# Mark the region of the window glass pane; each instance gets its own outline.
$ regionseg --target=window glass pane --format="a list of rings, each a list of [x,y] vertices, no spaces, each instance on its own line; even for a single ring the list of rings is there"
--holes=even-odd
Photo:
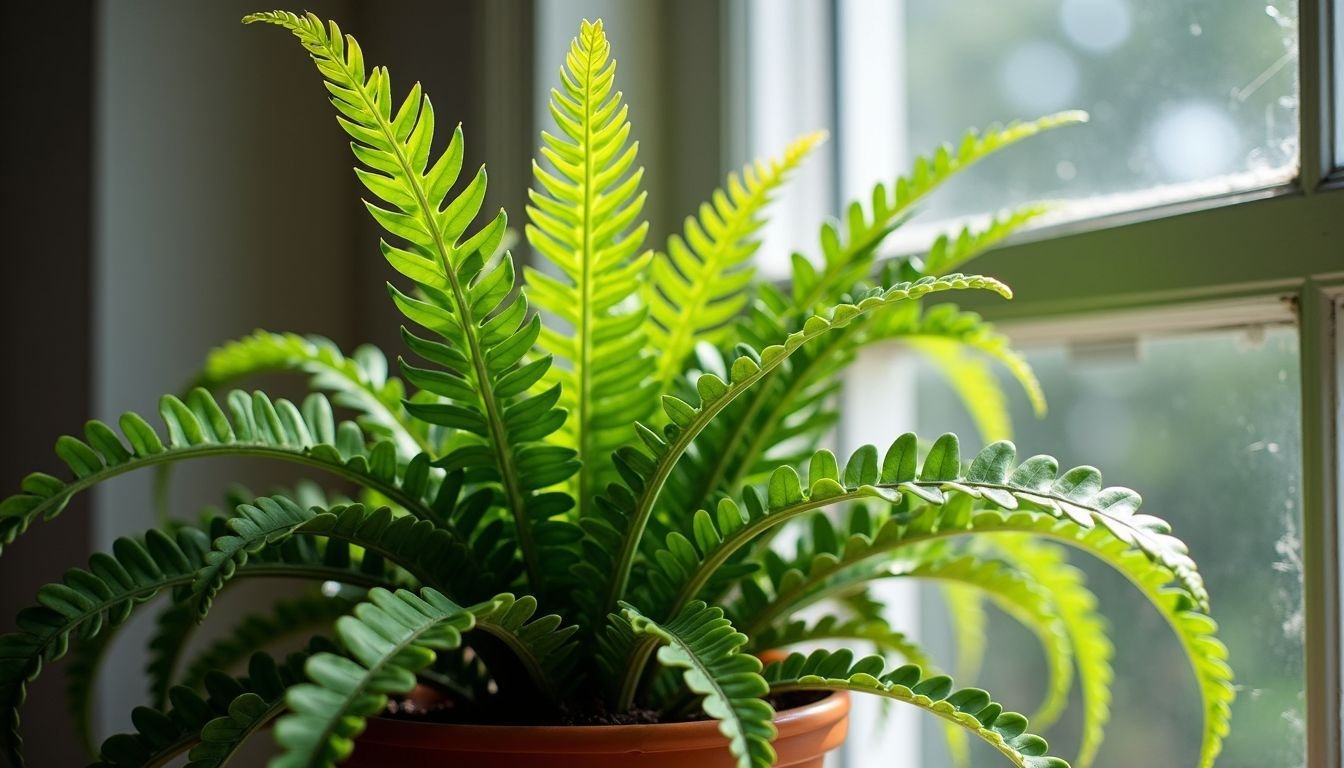
[[[1304,765],[1303,622],[1300,505],[1300,406],[1297,337],[1292,327],[1258,333],[1229,332],[1143,340],[1125,356],[1123,344],[1081,354],[1057,345],[1028,351],[1050,399],[1048,418],[1035,419],[1022,396],[1012,393],[1014,425],[1020,456],[1049,452],[1065,466],[1091,464],[1101,468],[1109,484],[1137,488],[1145,498],[1144,510],[1168,519],[1201,565],[1237,678],[1232,731],[1219,764],[1273,768]],[[1124,579],[1075,552],[1110,621],[1116,646],[1113,718],[1097,766],[1193,766],[1198,749],[1202,715],[1182,651],[1161,618]],[[1029,712],[1040,699],[1044,665],[1033,637],[1005,616],[995,616],[991,626],[992,658],[1013,662],[989,665],[979,681],[1007,705]],[[922,366],[917,379],[920,434],[954,430],[978,445],[974,430],[937,372]],[[1056,753],[1067,758],[1077,746],[1078,707],[1047,734]],[[925,616],[925,638],[935,648],[947,648],[928,635],[928,625],[946,622],[931,599]],[[924,734],[929,749],[941,748],[937,730]],[[942,765],[935,752],[923,764]]]
[[[1067,216],[1086,216],[1280,183],[1293,176],[1297,162],[1296,3],[1292,0],[1029,0],[1006,5],[1000,0],[903,0],[904,18],[896,30],[877,28],[849,33],[866,39],[847,43],[877,45],[877,36],[896,34],[904,43],[903,84],[884,84],[880,77],[869,77],[861,90],[890,87],[902,92],[903,112],[891,134],[912,153],[923,153],[971,127],[1075,108],[1091,113],[1089,125],[1058,130],[991,159],[934,197],[923,214],[925,222],[982,213],[1040,198],[1072,200]],[[847,168],[846,191],[887,176],[890,168]],[[841,132],[841,139],[872,133],[860,125]]]

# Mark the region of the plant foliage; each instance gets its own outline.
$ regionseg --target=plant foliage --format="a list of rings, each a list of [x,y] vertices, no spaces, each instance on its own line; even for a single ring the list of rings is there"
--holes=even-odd
[[[1064,470],[1047,455],[1018,461],[989,364],[1005,366],[1040,411],[1045,399],[1027,363],[986,320],[945,300],[967,290],[1012,296],[995,278],[960,272],[964,264],[1044,212],[1034,204],[939,239],[920,257],[878,259],[883,242],[935,188],[983,158],[1042,131],[1084,119],[1072,112],[972,133],[915,161],[913,169],[822,224],[814,257],[794,253],[787,287],[758,280],[752,266],[767,205],[823,137],[809,134],[727,179],[663,246],[649,247],[637,143],[603,24],[584,22],[568,52],[549,106],[555,129],[542,135],[524,231],[537,260],[520,274],[505,243],[505,212],[482,216],[486,171],[463,174],[463,129],[436,132],[435,108],[418,83],[401,92],[337,24],[279,11],[246,17],[290,31],[314,62],[354,154],[369,213],[380,226],[409,360],[366,346],[347,353],[326,338],[260,331],[212,351],[189,392],[162,398],[159,427],[134,413],[56,441],[65,476],[31,473],[0,507],[0,545],[8,547],[33,523],[59,514],[73,496],[119,474],[201,458],[242,455],[289,463],[345,483],[326,492],[308,483],[264,496],[238,495],[227,512],[130,536],[43,589],[0,643],[0,755],[22,766],[19,714],[30,683],[73,648],[71,713],[87,731],[90,692],[114,631],[157,596],[167,596],[150,643],[150,705],[132,713],[137,732],[108,739],[96,756],[98,766],[158,765],[185,754],[192,768],[223,765],[270,724],[281,750],[272,768],[338,765],[356,749],[366,721],[422,683],[492,722],[552,722],[641,710],[675,721],[697,704],[716,724],[740,768],[771,765],[775,697],[797,691],[850,691],[916,707],[991,745],[1020,768],[1063,767],[1040,737],[978,689],[954,690],[929,653],[888,622],[872,587],[879,579],[928,579],[954,586],[967,667],[1004,661],[984,653],[982,603],[999,605],[1041,638],[1052,680],[1040,720],[1054,720],[1077,680],[1085,712],[1080,766],[1094,760],[1109,713],[1112,650],[1097,602],[1064,550],[1091,554],[1129,579],[1168,622],[1189,656],[1205,709],[1201,765],[1211,765],[1227,732],[1232,678],[1195,562],[1163,520],[1140,512],[1137,492],[1105,485],[1094,467]],[[938,362],[992,444],[968,458],[952,434],[923,444],[911,433],[840,459],[817,447],[837,421],[840,376],[871,343],[901,342]],[[300,578],[323,587],[243,618],[197,654],[187,648],[218,595],[242,578]],[[227,387],[276,371],[301,374],[313,391],[300,404]],[[292,636],[317,635],[304,652],[278,663],[263,651]],[[764,669],[755,654],[787,647],[806,649]],[[838,644],[871,648],[881,657],[815,649]],[[791,551],[771,538],[789,526],[797,543]]]

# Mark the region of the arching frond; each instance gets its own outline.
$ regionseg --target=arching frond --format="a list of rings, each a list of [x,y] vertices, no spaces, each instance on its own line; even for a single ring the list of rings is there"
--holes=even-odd
[[[688,532],[670,537],[666,547],[650,558],[649,593],[638,598],[672,612],[696,597],[720,565],[763,532],[819,508],[866,498],[884,499],[894,507],[883,517],[851,516],[852,528],[829,535],[830,546],[818,548],[804,570],[791,569],[766,593],[746,580],[734,615],[749,635],[780,618],[855,568],[861,571],[851,585],[891,573],[885,562],[896,553],[970,535],[1021,533],[1053,539],[1088,551],[1133,581],[1170,624],[1191,659],[1206,710],[1202,766],[1216,754],[1226,729],[1232,690],[1225,649],[1213,636],[1217,626],[1207,615],[1207,592],[1191,558],[1163,520],[1136,513],[1139,497],[1128,489],[1103,488],[1099,472],[1087,466],[1059,474],[1057,461],[1040,455],[1017,465],[1011,443],[996,443],[979,452],[964,475],[955,438],[947,435],[936,441],[920,469],[915,435],[903,435],[880,462],[875,448],[858,450],[842,471],[835,459],[822,452],[810,464],[807,491],[796,471],[785,466],[772,475],[766,499],[749,490],[741,507],[730,501],[721,502],[715,515],[697,513]],[[625,661],[609,660],[609,666],[637,674],[644,662],[637,649],[625,648]]]
[[[197,528],[183,527],[173,536],[151,529],[142,539],[122,538],[115,541],[110,553],[93,554],[86,569],[70,569],[61,583],[45,585],[38,593],[38,605],[20,612],[17,631],[0,637],[0,700],[5,724],[0,733],[0,752],[14,767],[23,765],[18,729],[20,708],[26,697],[27,685],[39,676],[44,666],[66,656],[72,642],[91,642],[127,621],[136,607],[165,591],[184,599],[210,549],[210,535]],[[275,577],[371,584],[388,583],[385,574],[349,567],[348,551],[345,562],[329,563],[311,547],[283,546],[262,550],[252,563],[240,568],[236,577]]]
[[[762,699],[768,688],[760,673],[761,663],[756,657],[741,651],[748,638],[737,632],[719,609],[695,602],[688,605],[672,620],[663,624],[654,622],[629,605],[623,605],[623,616],[635,634],[651,636],[661,646],[656,655],[662,666],[683,669],[683,680],[688,690],[703,697],[704,712],[719,721],[719,731],[729,740],[729,748],[740,768],[763,768],[773,764],[776,755],[770,744],[776,734],[771,706]]]
[[[185,687],[174,687],[168,694],[172,707],[137,707],[131,714],[137,732],[112,736],[103,743],[95,768],[142,768],[165,765],[184,753],[188,756],[187,768],[222,768],[250,736],[266,726],[282,711],[286,689],[301,680],[303,663],[313,652],[331,647],[317,640],[307,650],[289,656],[282,665],[263,653],[251,657],[246,677],[234,678],[214,672],[205,682],[206,693],[204,697]]]
[[[309,395],[299,407],[284,399],[272,400],[263,393],[230,392],[223,407],[207,390],[197,388],[184,401],[167,394],[159,404],[165,431],[156,430],[142,416],[127,412],[118,420],[122,435],[100,421],[87,421],[84,441],[67,435],[57,440],[56,453],[69,468],[73,479],[65,480],[43,473],[33,473],[23,479],[20,493],[0,502],[0,544],[9,545],[36,520],[53,518],[63,510],[73,496],[105,480],[140,469],[195,459],[229,456],[260,457],[308,466],[376,491],[418,518],[447,520],[452,508],[438,497],[441,487],[428,476],[430,457],[423,454],[400,466],[395,445],[389,441],[371,441],[354,422],[335,422],[330,403],[320,394]]]
[[[418,595],[402,589],[394,593],[379,589],[370,590],[369,601],[356,606],[353,615],[342,617],[336,624],[336,635],[346,654],[320,653],[309,658],[304,666],[309,682],[290,687],[284,698],[289,712],[276,723],[275,736],[284,753],[270,763],[273,768],[335,767],[353,752],[353,738],[363,730],[365,719],[382,711],[389,695],[409,693],[415,687],[416,673],[433,663],[436,652],[458,648],[463,634],[474,626],[474,614],[427,587]]]
[[[868,657],[854,661],[852,652],[843,650],[837,652],[817,651],[809,656],[794,654],[784,661],[771,664],[763,672],[772,692],[842,690],[885,697],[919,708],[964,728],[997,750],[1020,768],[1069,768],[1065,760],[1047,755],[1048,745],[1045,739],[1027,732],[1028,720],[1020,714],[1007,712],[984,691],[977,689],[954,690],[951,679],[945,676],[925,677],[918,666],[909,665],[884,673],[885,664],[880,657]]]
[[[427,425],[409,418],[402,405],[407,393],[401,379],[388,375],[388,362],[383,352],[373,345],[360,345],[348,356],[332,341],[322,336],[271,332],[259,330],[250,335],[219,346],[209,352],[194,384],[212,391],[235,386],[258,375],[279,372],[296,372],[309,376],[311,388],[329,393],[335,405],[352,409],[360,415],[359,423],[369,434],[394,440],[403,456],[409,458],[421,452],[432,452],[434,445],[428,437]]]

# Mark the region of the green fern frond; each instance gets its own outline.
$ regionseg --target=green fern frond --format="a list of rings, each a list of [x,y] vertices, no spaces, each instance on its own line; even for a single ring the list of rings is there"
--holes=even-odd
[[[599,598],[599,616],[609,613],[626,590],[629,575],[643,534],[667,478],[694,439],[737,397],[777,368],[806,343],[881,309],[930,294],[952,290],[980,289],[994,291],[1009,299],[1012,291],[991,277],[955,275],[898,284],[886,290],[876,289],[851,304],[839,305],[824,315],[812,315],[801,329],[759,352],[747,350],[733,362],[727,383],[713,373],[700,376],[696,382],[699,407],[670,396],[663,397],[663,408],[670,422],[660,435],[644,425],[637,425],[638,435],[653,456],[628,445],[614,456],[625,485],[613,485],[606,496],[597,499],[596,513],[582,520],[585,533],[583,556],[576,571],[586,583],[605,586],[604,595]]]
[[[430,457],[422,454],[401,467],[392,441],[371,441],[354,422],[335,422],[330,402],[320,394],[309,394],[300,407],[282,399],[273,401],[263,393],[230,392],[223,407],[204,389],[197,388],[183,401],[169,394],[161,399],[160,410],[166,436],[140,416],[129,412],[120,417],[121,436],[101,421],[87,421],[84,441],[67,435],[57,440],[56,452],[74,476],[69,481],[39,472],[24,477],[19,493],[0,502],[0,545],[9,545],[35,521],[58,516],[73,496],[109,478],[137,470],[193,459],[226,456],[263,457],[312,467],[378,492],[418,518],[443,520],[444,511],[436,501],[438,489],[428,476]]]
[[[540,442],[564,424],[565,413],[555,407],[561,391],[554,387],[530,398],[527,391],[544,376],[551,362],[547,356],[525,362],[541,328],[539,316],[529,315],[526,297],[518,290],[512,256],[493,257],[507,227],[503,211],[474,235],[466,235],[483,202],[487,180],[483,167],[456,197],[448,198],[462,167],[463,143],[460,127],[438,159],[429,164],[435,121],[431,102],[416,84],[394,114],[389,76],[385,68],[366,69],[359,43],[314,16],[275,12],[249,15],[244,21],[277,24],[296,34],[324,78],[341,126],[353,139],[352,149],[362,166],[355,173],[367,189],[392,209],[366,202],[370,214],[405,248],[383,243],[382,252],[393,268],[415,284],[423,298],[414,298],[388,284],[395,305],[408,320],[433,332],[440,340],[426,340],[407,332],[404,338],[414,352],[443,370],[420,369],[402,361],[402,373],[410,383],[448,400],[439,403],[405,402],[404,406],[413,417],[472,437],[437,462],[443,469],[466,469],[498,483],[505,507],[510,511],[528,582],[538,591],[547,588],[543,567],[553,574],[566,573],[566,548],[555,548],[543,558],[539,547],[567,536],[547,530],[568,525],[554,518],[568,511],[574,502],[565,494],[537,492],[565,480],[578,468],[573,452]]]
[[[209,352],[194,384],[213,391],[233,386],[258,375],[279,372],[296,372],[308,375],[313,389],[330,393],[334,405],[352,409],[361,415],[358,423],[370,434],[394,440],[402,456],[408,458],[434,449],[423,423],[409,419],[402,405],[407,393],[400,379],[388,375],[388,359],[376,346],[360,345],[347,357],[333,341],[321,336],[259,330],[250,335],[219,346]]]
[[[200,529],[183,525],[171,536],[155,529],[146,533],[143,539],[121,538],[115,541],[110,553],[93,554],[86,569],[70,569],[61,583],[45,585],[38,593],[38,605],[19,612],[18,631],[0,637],[0,702],[4,719],[0,737],[0,752],[14,767],[23,765],[18,729],[20,708],[26,697],[27,685],[39,676],[44,666],[65,656],[75,640],[87,646],[126,622],[136,608],[164,591],[172,593],[176,602],[186,598],[211,549],[211,535]],[[235,572],[234,578],[287,578],[378,586],[394,583],[387,571],[373,571],[370,563],[352,567],[349,550],[338,547],[319,553],[310,543],[292,540],[261,550]],[[223,521],[215,520],[208,525],[216,535],[222,531]]]
[[[94,554],[87,569],[70,569],[61,583],[45,585],[38,593],[38,605],[18,613],[18,631],[0,637],[0,695],[4,710],[4,727],[0,734],[0,751],[12,766],[23,766],[18,726],[19,709],[26,697],[27,684],[37,678],[44,665],[65,656],[73,639],[90,639],[126,621],[135,607],[165,590],[189,584],[192,570],[202,561],[207,546],[198,531],[184,530],[176,539],[156,530],[149,531],[143,540],[124,538],[115,541],[112,554]]]
[[[1007,712],[984,691],[977,689],[953,690],[952,680],[945,676],[925,677],[918,666],[907,665],[884,674],[885,662],[879,657],[868,657],[854,661],[852,652],[844,650],[836,652],[817,651],[808,656],[794,654],[784,661],[771,664],[762,672],[773,694],[800,691],[846,691],[881,696],[914,706],[964,728],[997,750],[1020,768],[1069,768],[1065,760],[1047,755],[1048,745],[1043,738],[1027,732],[1028,720],[1020,714]]]
[[[527,238],[533,249],[558,270],[558,278],[527,267],[526,282],[536,305],[568,326],[568,334],[543,327],[537,340],[540,349],[569,364],[551,369],[548,380],[562,385],[561,405],[570,411],[562,443],[577,450],[582,466],[571,488],[581,509],[615,476],[608,457],[631,436],[631,424],[650,415],[655,404],[653,383],[648,381],[655,359],[645,352],[644,308],[639,305],[641,284],[653,254],[642,250],[649,224],[639,219],[647,195],[639,189],[644,169],[635,167],[638,143],[629,141],[628,109],[615,87],[616,68],[601,22],[584,21],[561,70],[561,88],[551,90],[550,110],[560,135],[543,132],[541,153],[550,169],[534,161],[535,187],[529,191]]]
[[[275,736],[285,753],[271,761],[271,768],[334,767],[353,752],[353,738],[363,730],[365,719],[383,711],[389,695],[409,693],[415,686],[415,674],[433,663],[436,651],[455,649],[474,624],[473,610],[462,608],[434,590],[425,587],[418,596],[408,591],[370,590],[369,601],[356,606],[352,615],[343,617],[336,622],[336,634],[347,655],[320,653],[309,658],[304,667],[310,682],[289,687],[284,699],[290,711],[276,723]]]
[[[988,649],[988,627],[989,617],[985,597],[973,588],[953,583],[941,584],[941,594],[949,615],[956,648],[954,667],[956,679],[974,681],[979,677]],[[950,723],[944,723],[943,730],[951,764],[955,768],[970,768],[970,736],[965,730]],[[912,662],[926,669],[932,669],[916,662]]]
[[[754,272],[749,262],[761,243],[753,237],[764,223],[761,214],[774,194],[813,149],[825,139],[825,133],[813,133],[793,140],[780,157],[746,166],[740,174],[730,173],[723,188],[714,191],[710,202],[702,203],[697,216],[686,217],[683,235],[671,235],[666,252],[655,255],[646,292],[650,321],[646,325],[650,348],[657,351],[658,366],[655,375],[664,392],[682,375],[686,359],[696,343],[722,344],[730,338],[730,322],[745,308]]]
[[[768,692],[765,680],[760,676],[761,664],[757,657],[741,652],[748,638],[736,631],[720,610],[696,601],[688,605],[671,621],[661,624],[652,621],[627,604],[622,606],[622,615],[636,635],[648,635],[661,645],[656,655],[662,666],[683,669],[683,680],[689,690],[703,697],[704,712],[719,721],[719,731],[728,739],[730,751],[740,768],[763,768],[773,764],[776,756],[770,744],[776,734],[771,706],[761,698]]]
[[[1108,623],[1098,610],[1098,599],[1087,587],[1084,574],[1068,562],[1067,555],[1059,546],[1022,537],[996,537],[994,541],[996,554],[1039,584],[1051,594],[1074,647],[1083,707],[1082,739],[1075,763],[1076,768],[1088,768],[1094,761],[1110,716],[1111,686],[1114,676],[1111,662],[1114,656],[1114,647],[1108,635]]]
[[[762,481],[776,465],[800,463],[838,422],[839,375],[856,360],[861,350],[874,343],[893,340],[916,344],[926,340],[928,348],[964,350],[983,355],[1004,366],[1022,387],[1038,415],[1045,415],[1045,397],[1038,380],[1024,358],[1012,349],[1007,339],[980,316],[943,302],[928,308],[910,302],[852,324],[818,344],[802,350],[741,399],[700,439],[700,454],[682,463],[670,483],[666,508],[694,509],[711,504],[721,495],[736,495],[746,484]],[[994,406],[1006,401],[991,374],[979,381],[970,377],[969,368],[985,369],[979,360],[962,355],[954,362],[969,371],[954,380],[965,404],[976,417],[985,441],[1008,437],[1007,411]],[[741,328],[748,343],[761,344],[787,334],[792,327],[782,316],[788,304],[771,286],[762,286],[762,301],[752,308]],[[884,267],[876,285],[884,287],[896,284],[905,270],[893,262]],[[719,360],[711,368],[725,367]]]
[[[823,452],[812,460],[806,492],[797,472],[785,466],[772,475],[764,500],[749,488],[743,495],[744,507],[725,499],[714,514],[698,512],[687,531],[669,538],[667,546],[651,557],[649,604],[672,612],[699,594],[719,566],[764,532],[814,510],[839,503],[875,498],[891,503],[894,511],[884,518],[851,517],[853,527],[830,537],[831,549],[819,548],[804,570],[790,569],[789,583],[775,585],[773,597],[744,580],[739,605],[732,612],[751,635],[853,569],[861,570],[851,586],[890,572],[877,566],[898,552],[964,536],[1015,533],[1054,539],[1089,552],[1132,580],[1171,625],[1193,663],[1206,714],[1201,766],[1208,766],[1226,733],[1233,691],[1225,648],[1214,637],[1216,625],[1207,614],[1207,593],[1192,560],[1162,520],[1136,513],[1139,496],[1124,488],[1103,489],[1098,471],[1084,466],[1059,475],[1057,461],[1040,455],[1018,465],[1010,443],[996,443],[979,452],[964,475],[955,438],[947,435],[935,442],[920,470],[916,456],[918,441],[914,435],[903,435],[880,462],[873,447],[860,448],[841,472],[837,461]],[[627,647],[625,661],[608,660],[609,667],[630,671],[641,669],[643,659]]]
[[[293,535],[316,536],[357,546],[364,552],[360,570],[381,573],[387,562],[397,565],[423,584],[470,596],[491,586],[481,574],[470,567],[467,546],[430,522],[395,516],[389,508],[370,510],[360,504],[306,510],[284,496],[258,498],[254,503],[241,505],[227,522],[227,533],[215,538],[192,582],[192,602],[200,616],[207,611],[216,594],[256,552],[283,542]]]
[[[890,185],[878,183],[874,188],[866,211],[861,201],[850,202],[840,223],[827,223],[822,228],[820,239],[822,262],[819,269],[801,256],[794,257],[791,284],[791,306],[786,312],[787,317],[804,317],[817,307],[834,303],[839,295],[864,278],[883,240],[911,215],[914,206],[947,180],[993,153],[1046,130],[1086,121],[1086,113],[1071,111],[1046,116],[1027,122],[1015,122],[1003,127],[992,126],[983,132],[968,131],[955,148],[944,144],[931,155],[917,157],[910,172]]]
[[[575,660],[577,645],[572,639],[579,629],[577,625],[565,625],[561,616],[554,614],[535,616],[538,606],[536,599],[530,596],[516,598],[510,594],[500,594],[492,602],[474,610],[477,630],[493,637],[507,647],[521,664],[531,684],[552,702],[560,695],[555,685],[568,674]],[[504,671],[496,668],[495,673],[498,677]],[[502,689],[508,682],[501,682]]]
[[[172,707],[138,707],[132,711],[132,721],[138,730],[132,734],[119,734],[106,739],[94,768],[139,768],[169,764],[173,758],[186,753],[189,759],[186,768],[222,768],[247,738],[270,723],[283,709],[285,689],[301,680],[303,662],[314,651],[330,647],[323,643],[315,643],[307,651],[290,655],[283,664],[260,652],[250,659],[247,677],[235,678],[215,672],[206,681],[206,697],[183,687],[175,687],[168,692]]]
[[[785,465],[771,475],[764,500],[750,487],[743,493],[743,506],[724,498],[713,515],[703,511],[694,516],[686,533],[673,533],[664,549],[650,560],[673,575],[663,579],[651,574],[651,603],[674,611],[696,596],[719,566],[765,531],[815,510],[845,502],[876,498],[902,510],[879,525],[865,515],[859,523],[866,529],[828,538],[843,559],[827,556],[818,567],[831,568],[865,553],[858,535],[906,546],[918,541],[935,539],[943,532],[963,533],[975,519],[973,502],[994,509],[1031,511],[1052,519],[1068,520],[1083,530],[1099,528],[1122,544],[1172,571],[1190,600],[1200,609],[1207,605],[1207,591],[1184,546],[1160,519],[1136,513],[1139,496],[1125,488],[1102,489],[1100,473],[1092,467],[1078,467],[1058,477],[1058,464],[1052,457],[1035,456],[1014,469],[1015,450],[1010,442],[993,443],[978,454],[963,476],[956,436],[946,434],[935,442],[920,469],[917,458],[918,440],[914,434],[898,437],[882,459],[871,445],[857,450],[843,468],[828,451],[819,451],[809,464],[806,490],[797,471]]]
[[[986,225],[978,229],[968,225],[963,226],[954,238],[944,233],[936,239],[919,266],[921,273],[935,275],[958,269],[1053,209],[1049,204],[1032,203],[1005,213],[994,215]]]

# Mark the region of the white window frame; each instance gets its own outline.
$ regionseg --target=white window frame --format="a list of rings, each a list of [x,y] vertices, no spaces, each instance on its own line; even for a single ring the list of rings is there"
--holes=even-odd
[[[1336,157],[1336,82],[1340,65],[1333,35],[1344,27],[1342,0],[1299,0],[1300,168],[1296,178],[1282,185],[1115,214],[1027,232],[977,261],[976,269],[1013,285],[1017,298],[1009,303],[965,302],[1020,338],[1079,341],[1091,334],[1179,332],[1295,319],[1299,331],[1302,391],[1303,529],[1307,767],[1332,768],[1341,764],[1340,567],[1343,527],[1338,525],[1344,468],[1339,442],[1344,430],[1340,369],[1344,348],[1344,157]],[[856,164],[903,168],[909,159],[890,154],[905,142],[891,139],[880,147],[858,146],[875,121],[887,121],[898,140],[905,130],[899,95],[865,88],[858,110],[846,111],[844,95],[857,81],[844,73],[899,70],[899,47],[847,44],[846,34],[899,24],[901,0],[736,0],[725,5],[726,50],[744,50],[726,69],[732,74],[724,116],[731,158],[742,159],[777,148],[774,133],[830,128],[835,138],[813,173],[832,194],[827,214],[859,195],[846,186]],[[781,216],[784,241],[814,251],[816,207],[796,203]],[[782,45],[789,50],[830,51],[826,72],[804,71],[763,54]],[[801,101],[752,98],[786,86],[801,90]],[[880,359],[860,362],[881,371]]]

